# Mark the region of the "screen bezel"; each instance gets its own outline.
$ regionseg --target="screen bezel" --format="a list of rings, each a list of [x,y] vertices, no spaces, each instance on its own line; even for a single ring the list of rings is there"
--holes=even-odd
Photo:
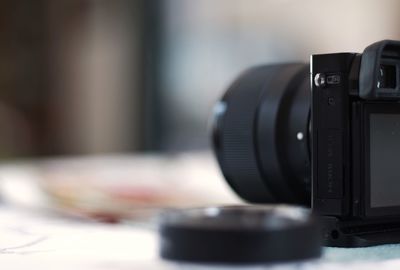
[[[365,197],[364,196],[365,215],[368,217],[385,216],[389,216],[400,215],[400,206],[375,207],[371,207],[371,194],[370,151],[370,118],[371,114],[400,114],[400,103],[390,102],[381,102],[377,103],[369,103],[365,104],[364,109],[363,119],[364,127],[364,151],[365,155],[364,161]]]

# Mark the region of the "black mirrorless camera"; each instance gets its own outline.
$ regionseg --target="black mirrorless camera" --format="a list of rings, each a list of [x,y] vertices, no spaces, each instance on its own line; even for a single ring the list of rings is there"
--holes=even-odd
[[[320,215],[323,223],[323,236],[327,246],[357,247],[400,242],[400,41],[384,40],[368,46],[362,54],[352,53],[341,53],[312,55],[310,65],[298,63],[280,64],[255,67],[243,73],[230,87],[215,108],[213,139],[216,156],[227,182],[245,200],[256,203],[285,203],[311,206],[314,212]]]

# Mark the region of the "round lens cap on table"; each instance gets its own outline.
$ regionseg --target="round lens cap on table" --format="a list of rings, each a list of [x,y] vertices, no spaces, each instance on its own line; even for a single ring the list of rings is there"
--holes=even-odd
[[[160,215],[161,257],[170,260],[203,263],[270,263],[295,261],[316,258],[321,255],[321,235],[318,224],[308,208],[276,205],[274,206],[237,206],[215,207],[174,210],[167,210]]]

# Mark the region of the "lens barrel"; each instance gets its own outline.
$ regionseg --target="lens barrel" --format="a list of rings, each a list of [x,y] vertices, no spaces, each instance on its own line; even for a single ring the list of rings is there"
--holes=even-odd
[[[257,203],[285,203],[310,205],[311,173],[309,142],[310,101],[309,65],[300,63],[289,63],[263,66],[252,68],[241,75],[229,88],[215,108],[213,131],[213,143],[218,162],[227,181],[237,194],[247,201]]]

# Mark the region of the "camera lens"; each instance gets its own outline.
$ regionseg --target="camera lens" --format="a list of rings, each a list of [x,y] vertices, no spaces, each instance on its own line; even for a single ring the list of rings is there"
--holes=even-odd
[[[213,143],[218,162],[227,181],[237,194],[247,201],[258,203],[285,203],[310,205],[310,188],[311,176],[309,142],[310,99],[309,65],[305,64],[291,63],[255,67],[243,73],[229,88],[215,108],[213,134]]]

